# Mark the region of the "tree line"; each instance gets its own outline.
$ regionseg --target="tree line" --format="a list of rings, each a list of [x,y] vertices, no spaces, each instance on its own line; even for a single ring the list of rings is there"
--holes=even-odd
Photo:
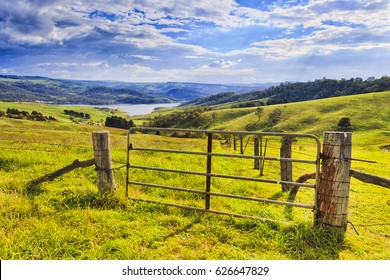
[[[257,97],[268,97],[272,100],[287,100],[288,102],[292,102],[318,99],[341,96],[360,94],[372,92],[378,92],[390,90],[390,77],[383,77],[379,79],[372,77],[365,80],[359,78],[343,79],[339,80],[323,78],[308,82],[294,83],[287,82],[282,83],[278,86],[274,86],[265,90],[256,92],[253,94]]]
[[[64,110],[64,114],[80,118],[90,119],[91,117],[91,115],[87,113],[74,111],[75,110]]]
[[[117,116],[110,116],[112,117],[107,117],[105,122],[105,126],[117,128],[128,129],[135,126],[133,120],[128,120],[124,118]]]
[[[11,108],[7,108],[6,112],[0,110],[0,117],[5,116],[9,118],[20,119],[24,119],[36,121],[56,121],[55,117],[49,116],[45,116],[40,112],[33,110],[30,114],[28,111],[22,110],[24,111],[20,111],[17,109]]]
[[[203,114],[204,112],[213,110],[209,107],[194,107],[196,108],[192,108],[182,111],[174,112],[170,114],[164,115],[158,115],[151,121],[149,125],[153,127],[162,127],[160,128],[174,127],[177,125],[184,123],[195,127],[199,127],[207,123],[210,119]],[[213,118],[213,113],[210,117]]]
[[[333,97],[360,94],[372,92],[380,92],[390,90],[390,77],[385,76],[378,79],[374,77],[370,77],[365,80],[361,78],[341,79],[340,80],[324,78],[306,82],[284,82],[277,86],[273,86],[267,89],[248,92],[243,94],[231,93],[223,93],[185,103],[184,105],[188,105],[207,106],[235,102],[232,106],[237,108],[246,107],[262,106],[261,101],[267,105],[291,102],[295,102]]]

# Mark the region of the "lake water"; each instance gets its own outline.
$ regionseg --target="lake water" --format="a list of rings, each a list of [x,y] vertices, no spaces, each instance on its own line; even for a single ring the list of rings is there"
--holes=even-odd
[[[148,114],[153,112],[156,108],[163,107],[167,107],[169,108],[177,106],[181,104],[182,103],[165,103],[161,104],[124,104],[102,105],[92,105],[76,104],[73,106],[79,106],[94,107],[103,108],[118,109],[122,111],[127,113],[130,116]]]

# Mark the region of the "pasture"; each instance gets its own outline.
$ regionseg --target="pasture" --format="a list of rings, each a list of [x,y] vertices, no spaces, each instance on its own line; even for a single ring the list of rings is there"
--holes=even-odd
[[[381,187],[363,183],[352,178],[351,183],[349,220],[353,223],[359,235],[349,225],[345,235],[324,229],[312,227],[312,214],[309,210],[284,207],[259,203],[215,199],[212,203],[222,210],[230,210],[271,219],[266,221],[200,213],[171,207],[125,199],[125,169],[114,170],[118,190],[114,195],[103,196],[98,193],[96,185],[96,172],[93,167],[77,169],[54,180],[35,187],[28,187],[29,181],[69,164],[75,159],[86,160],[93,158],[91,131],[102,129],[110,131],[113,163],[115,167],[122,166],[126,159],[126,143],[127,131],[123,130],[74,124],[55,106],[36,104],[0,103],[0,110],[6,111],[7,107],[35,109],[56,118],[58,122],[40,122],[0,117],[0,211],[2,218],[0,222],[0,259],[256,259],[390,259],[390,190]],[[385,177],[389,177],[390,154],[381,148],[390,144],[390,117],[388,111],[370,109],[375,104],[349,111],[356,128],[353,134],[352,157],[376,162],[352,161],[352,168]],[[317,135],[321,129],[333,127],[333,121],[343,116],[345,112],[334,113],[337,99],[333,102],[322,101],[304,102],[299,110],[300,103],[282,105],[285,118],[277,125],[284,130],[305,132],[312,129]],[[259,194],[268,199],[287,200],[288,194],[281,192],[280,186],[269,187],[258,183],[245,183],[218,179],[213,184],[239,194]],[[168,147],[201,150],[204,139],[186,139],[157,135],[135,134],[133,138],[144,146],[158,145]],[[138,180],[198,188],[201,179],[187,176],[154,174],[141,171],[132,175]],[[171,202],[178,200],[196,206],[203,202],[195,195],[184,195],[161,190],[149,190],[142,187],[132,187],[132,196],[149,199],[153,197],[163,198]],[[151,156],[136,156],[131,160],[165,166],[176,165],[181,168],[200,168],[201,164],[196,158]],[[253,174],[253,162],[221,160],[212,165],[220,173]],[[239,129],[256,120],[256,115],[250,113],[245,115],[231,114],[241,119],[225,119],[216,122],[218,127],[232,127]],[[390,94],[377,94],[354,97],[353,104],[364,104],[370,98],[377,101],[377,109]],[[312,203],[313,191],[300,188],[295,202]],[[83,106],[82,110],[99,119],[105,118],[109,113]],[[301,144],[294,153],[304,155],[313,153],[313,146]],[[265,176],[273,176],[279,166],[266,163]],[[305,166],[297,166],[294,170],[294,178],[311,170]],[[270,142],[268,151],[270,155],[278,152],[277,142]],[[214,140],[215,149],[221,151],[228,149],[218,140]],[[321,110],[321,115],[305,111],[309,107],[313,110]],[[308,114],[317,119],[309,126]],[[368,109],[371,117],[365,118]]]

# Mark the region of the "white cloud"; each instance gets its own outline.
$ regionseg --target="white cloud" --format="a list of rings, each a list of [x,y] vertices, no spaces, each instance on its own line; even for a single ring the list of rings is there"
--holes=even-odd
[[[201,59],[205,57],[194,55],[187,55],[185,56],[184,57],[184,58],[191,59]]]
[[[358,30],[348,27],[327,27],[326,29],[313,32],[311,35],[297,38],[285,38],[273,40],[269,40],[253,43],[251,48],[241,51],[233,52],[230,54],[238,54],[243,53],[257,55],[272,60],[282,60],[294,57],[317,55],[329,55],[342,50],[358,51],[381,48],[387,49],[390,48],[390,41],[386,42],[383,38],[387,37],[390,33],[390,30],[385,33],[381,33],[384,31],[377,31],[372,33],[368,30]],[[374,39],[381,37],[385,41],[379,42]],[[377,34],[376,36],[372,34]]]
[[[71,62],[58,62],[54,63],[52,62],[49,62],[45,63],[40,63],[36,65],[39,66],[43,67],[48,66],[56,66],[63,67],[76,66],[74,67],[81,66],[91,66],[95,67],[100,65],[103,63],[101,62],[91,62],[87,63],[85,62],[81,63]]]
[[[183,33],[181,32],[187,33],[191,31],[189,31],[184,29],[178,28],[163,28],[158,30],[160,31],[158,32],[165,33]]]
[[[110,77],[116,79],[149,80],[216,80],[236,79],[249,80],[256,76],[261,80],[266,73],[264,66],[270,68],[270,61],[285,68],[286,63],[312,56],[325,57],[335,61],[333,56],[341,52],[368,54],[370,49],[388,57],[390,50],[390,1],[368,0],[344,1],[324,0],[294,1],[274,1],[274,5],[262,10],[239,6],[234,0],[200,0],[196,1],[180,0],[115,0],[111,1],[49,0],[14,0],[11,4],[0,1],[0,48],[21,54],[10,59],[0,53],[0,68],[11,69],[10,65],[16,61],[21,65],[30,62],[49,76],[50,74],[88,78]],[[222,50],[225,37],[230,51]],[[229,33],[238,37],[230,41]],[[255,27],[259,27],[259,34],[254,33]],[[279,74],[276,69],[272,75]],[[240,36],[244,39],[241,45]]]
[[[216,60],[207,65],[202,66],[201,68],[205,69],[206,68],[211,68],[215,69],[216,68],[224,69],[229,68],[235,66],[240,62],[241,62],[241,59],[236,60],[236,61],[222,59],[220,60]]]
[[[155,59],[151,56],[143,55],[130,55],[133,57],[143,60],[150,60]]]

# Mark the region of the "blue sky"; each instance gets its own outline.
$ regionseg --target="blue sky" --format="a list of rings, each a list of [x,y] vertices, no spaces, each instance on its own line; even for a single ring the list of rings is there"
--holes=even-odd
[[[0,74],[39,75],[55,78],[101,80],[117,80],[133,82],[162,82],[171,81],[217,83],[257,83],[291,81],[306,81],[323,78],[380,77],[390,74],[390,1],[386,0],[274,0],[270,1],[260,0],[109,0],[1,0],[0,5]]]

